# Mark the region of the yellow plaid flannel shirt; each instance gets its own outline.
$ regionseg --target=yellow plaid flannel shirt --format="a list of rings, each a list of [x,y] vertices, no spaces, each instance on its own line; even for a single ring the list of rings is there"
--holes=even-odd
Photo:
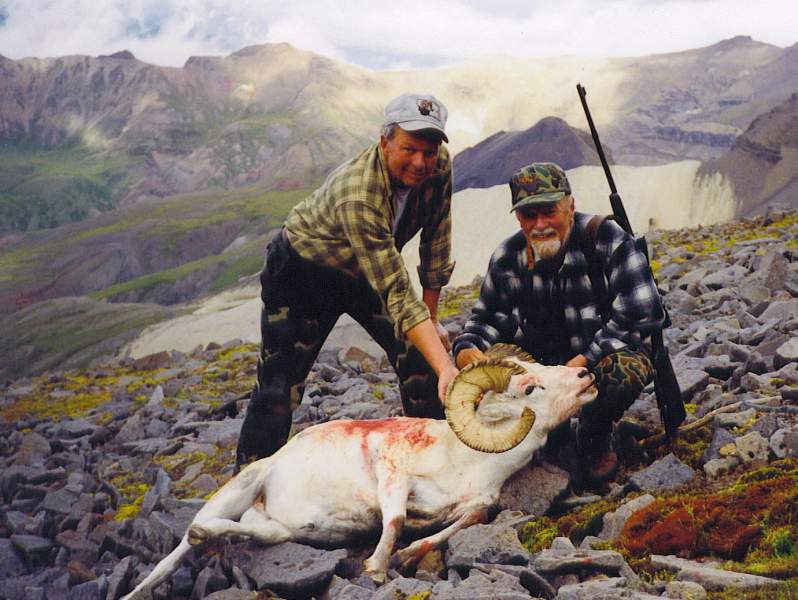
[[[428,309],[413,290],[406,267],[400,253],[402,248],[417,232],[421,230],[419,276],[422,288],[439,289],[448,283],[454,267],[451,257],[451,216],[452,168],[448,151],[442,145],[433,175],[410,191],[395,235],[392,228],[395,217],[394,197],[383,153],[377,143],[335,169],[314,193],[291,210],[284,224],[290,245],[303,258],[357,275],[361,273],[383,299],[400,335],[431,316]]]

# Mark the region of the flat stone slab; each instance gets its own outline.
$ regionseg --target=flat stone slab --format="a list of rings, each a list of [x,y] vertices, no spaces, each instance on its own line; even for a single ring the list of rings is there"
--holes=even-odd
[[[558,589],[557,600],[652,600],[656,599],[661,600],[662,596],[657,596],[627,588],[625,577],[604,579],[588,581],[577,584],[564,585]]]
[[[527,565],[530,556],[528,551],[521,545],[516,530],[504,523],[499,524],[475,525],[456,533],[450,538],[446,558],[446,563],[449,568],[460,569],[469,569],[476,563],[491,563],[521,565]]]
[[[630,481],[638,490],[653,492],[674,489],[694,479],[695,473],[693,469],[679,460],[675,455],[671,453],[653,463],[648,467],[636,473],[630,477]]]
[[[728,571],[717,568],[717,563],[700,563],[672,556],[652,555],[651,560],[652,567],[679,571],[676,578],[679,581],[689,581],[700,584],[706,591],[721,591],[725,588],[730,587],[742,590],[749,590],[779,584],[779,580],[753,575]]]
[[[237,561],[240,568],[255,581],[258,590],[269,589],[278,594],[292,598],[297,597],[308,597],[322,590],[330,581],[340,561],[348,557],[346,550],[327,551],[291,542],[263,548],[254,546],[243,552]]]

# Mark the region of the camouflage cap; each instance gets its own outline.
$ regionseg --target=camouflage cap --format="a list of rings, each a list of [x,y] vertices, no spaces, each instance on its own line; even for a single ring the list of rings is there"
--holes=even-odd
[[[555,202],[571,194],[571,189],[566,175],[563,169],[554,163],[532,163],[516,172],[509,181],[512,196],[511,200],[512,204],[511,212],[521,207],[536,204],[542,204]]]
[[[427,129],[433,129],[440,133],[443,140],[449,142],[444,130],[447,119],[447,109],[438,99],[431,95],[408,93],[399,96],[390,101],[385,107],[383,125],[397,124],[404,130],[409,132]]]

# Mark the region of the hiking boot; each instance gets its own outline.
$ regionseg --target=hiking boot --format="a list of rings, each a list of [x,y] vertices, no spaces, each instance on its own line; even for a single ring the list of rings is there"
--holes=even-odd
[[[612,435],[610,430],[604,434],[590,434],[580,427],[581,431],[577,432],[577,445],[581,468],[585,483],[592,486],[597,486],[611,479],[616,475],[618,468],[618,457],[612,446]]]
[[[582,458],[582,465],[583,475],[586,483],[590,485],[596,486],[608,481],[615,477],[619,467],[618,458],[616,453],[609,445],[601,450],[597,450],[587,455]]]

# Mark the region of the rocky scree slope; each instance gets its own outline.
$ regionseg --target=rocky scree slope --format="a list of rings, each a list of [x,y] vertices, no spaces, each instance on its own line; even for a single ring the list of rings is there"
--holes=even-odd
[[[393,573],[381,588],[360,574],[375,539],[340,549],[317,549],[292,542],[265,548],[250,542],[218,542],[199,547],[154,598],[254,599],[267,597],[344,599],[605,598],[789,598],[798,589],[798,216],[789,211],[718,226],[650,234],[654,264],[674,322],[666,335],[693,428],[670,446],[657,445],[658,415],[654,396],[644,392],[615,432],[624,465],[615,482],[598,492],[582,487],[569,437],[547,449],[505,485],[496,520],[469,528],[454,536],[445,549],[428,553],[414,573]],[[231,476],[235,445],[255,367],[256,347],[234,343],[197,349],[190,354],[166,353],[74,371],[59,371],[7,384],[0,402],[0,598],[116,599],[131,589],[175,544],[204,500]],[[310,376],[302,404],[294,415],[295,431],[331,419],[387,417],[401,413],[395,375],[385,363],[352,346],[321,355]],[[452,336],[461,329],[478,290],[471,286],[446,292],[441,313]]]

